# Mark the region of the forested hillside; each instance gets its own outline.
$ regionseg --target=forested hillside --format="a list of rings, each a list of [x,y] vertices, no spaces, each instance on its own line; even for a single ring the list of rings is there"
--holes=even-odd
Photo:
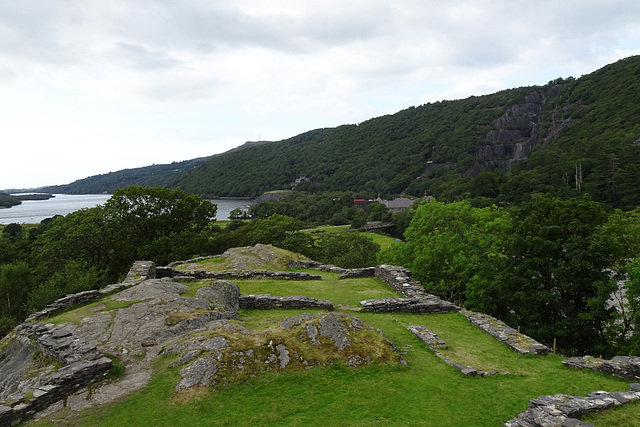
[[[314,193],[335,191],[387,196],[401,194],[420,196],[426,193],[444,201],[468,199],[476,206],[488,206],[495,203],[518,204],[541,192],[563,196],[588,192],[597,201],[616,208],[631,209],[640,204],[640,195],[636,190],[640,184],[640,57],[630,57],[579,78],[559,78],[544,85],[505,90],[491,95],[425,104],[356,124],[314,130],[277,142],[248,143],[220,155],[165,165],[155,165],[94,176],[66,185],[42,188],[48,192],[73,193],[107,193],[133,185],[178,187],[187,192],[208,197],[256,197],[266,191],[290,189]]]
[[[184,175],[204,161],[204,157],[180,162],[175,162],[168,164],[153,165],[144,167],[128,169],[94,176],[75,181],[69,184],[44,187],[40,190],[52,193],[73,194],[90,194],[113,193],[116,189],[128,187],[132,185],[137,185],[145,187],[166,186],[170,186],[180,177]]]
[[[427,193],[441,200],[475,199],[478,205],[497,202],[518,203],[538,192],[565,194],[569,192],[590,192],[594,199],[614,207],[631,208],[640,202],[636,189],[640,183],[640,174],[636,173],[640,163],[640,57],[630,57],[580,78],[557,79],[544,86],[526,87],[460,100],[431,103],[352,125],[313,130],[291,138],[210,159],[178,181],[178,185],[185,191],[208,196],[256,196],[267,190],[292,188],[314,192],[341,190],[389,194],[405,193],[416,196]]]
[[[112,194],[116,189],[125,188],[133,185],[147,187],[165,186],[170,187],[178,180],[210,157],[203,157],[194,159],[166,164],[156,164],[149,166],[127,169],[89,177],[75,181],[69,184],[43,187],[38,190],[43,192],[69,194],[98,194],[105,193]],[[265,141],[250,141],[226,152],[231,153],[240,151],[244,149],[265,143]]]

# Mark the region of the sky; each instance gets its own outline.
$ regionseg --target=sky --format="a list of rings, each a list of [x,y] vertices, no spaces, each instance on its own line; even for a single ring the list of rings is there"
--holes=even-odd
[[[284,139],[312,129],[351,124],[426,103],[487,94],[514,87],[540,85],[559,77],[579,77],[625,57],[640,54],[640,0],[321,0],[161,0],[0,0],[0,189],[22,189],[68,183],[91,176],[125,169],[197,158],[226,151],[247,141]]]

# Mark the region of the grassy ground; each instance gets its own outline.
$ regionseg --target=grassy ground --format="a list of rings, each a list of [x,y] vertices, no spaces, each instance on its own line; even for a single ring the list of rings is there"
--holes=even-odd
[[[600,374],[573,370],[561,366],[561,356],[521,356],[477,329],[458,313],[442,315],[380,314],[351,311],[361,299],[395,295],[393,291],[375,279],[338,280],[332,273],[322,273],[323,281],[296,282],[288,281],[238,281],[242,293],[270,293],[274,295],[305,295],[329,300],[383,332],[404,354],[407,366],[376,365],[355,369],[340,365],[317,368],[302,372],[267,373],[242,384],[231,385],[219,391],[199,390],[177,396],[173,391],[179,377],[169,358],[156,362],[156,373],[147,387],[118,402],[84,412],[80,418],[65,425],[98,426],[146,425],[162,426],[259,425],[307,426],[354,425],[498,426],[526,409],[530,399],[545,394],[564,393],[583,396],[595,390],[628,390],[629,382]],[[424,325],[439,335],[448,345],[447,356],[456,362],[487,371],[510,372],[483,378],[468,378],[444,363],[406,329],[406,325]],[[240,310],[239,315],[244,325],[252,329],[266,328],[285,318],[303,312],[294,310]],[[599,420],[596,425],[633,425],[629,424],[607,424]],[[44,421],[37,425],[52,425]]]
[[[600,427],[636,426],[636,425],[640,424],[640,402],[634,402],[629,404],[623,405],[598,413],[590,414],[581,419]]]
[[[366,234],[376,243],[380,246],[381,250],[384,250],[397,240],[396,239],[379,233],[370,232]],[[339,232],[350,231],[350,226],[348,225],[332,226],[325,225],[314,228],[302,230],[302,231],[307,233],[320,232]]]

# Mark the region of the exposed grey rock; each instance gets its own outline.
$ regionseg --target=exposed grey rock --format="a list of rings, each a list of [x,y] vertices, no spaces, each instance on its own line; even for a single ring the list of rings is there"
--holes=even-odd
[[[280,368],[285,368],[290,361],[291,359],[289,356],[289,352],[283,344],[279,344],[275,347],[278,352],[278,359],[280,363]]]
[[[5,338],[12,342],[0,352],[0,375],[2,386],[0,390],[0,425],[14,425],[27,420],[36,412],[45,408],[106,374],[112,368],[112,361],[101,354],[94,346],[77,339],[67,330],[62,327],[50,324],[32,323],[23,323],[14,330],[14,334]],[[36,352],[55,360],[63,366],[57,369],[45,367],[37,376],[28,375]]]
[[[290,330],[295,327],[307,321],[311,320],[314,316],[308,313],[303,313],[298,315],[287,318],[280,322],[281,327],[286,330]]]
[[[318,331],[320,335],[327,338],[333,342],[336,347],[341,350],[351,345],[351,343],[348,338],[349,332],[348,326],[351,326],[352,330],[356,330],[364,328],[364,325],[359,321],[355,323],[352,320],[347,326],[343,321],[343,317],[333,313],[330,313],[319,318],[319,326]]]
[[[238,318],[236,313],[239,308],[239,304],[240,290],[237,284],[227,280],[215,280],[210,286],[201,288],[196,293],[196,297],[209,301],[212,305],[214,310],[218,311],[227,319]]]
[[[18,380],[25,375],[33,360],[35,349],[28,337],[23,335],[18,335],[14,337],[7,337],[2,341],[5,342],[11,339],[10,346],[0,352],[0,381],[0,402],[4,401],[11,394],[18,390]]]
[[[210,337],[205,332],[184,337],[165,348],[162,354],[175,354],[179,356],[175,366],[188,365],[180,371],[181,379],[175,390],[182,390],[193,387],[206,387],[227,384],[227,373],[234,371],[234,377],[238,376],[238,370],[243,371],[244,378],[249,378],[264,370],[283,370],[293,365],[308,368],[341,359],[354,367],[372,363],[373,359],[368,354],[363,356],[358,348],[353,348],[353,343],[358,339],[353,333],[366,328],[357,317],[332,312],[319,314],[315,316],[305,313],[283,320],[279,325],[286,334],[275,329],[268,332],[254,332],[228,324],[219,330],[210,332],[217,334],[238,333],[251,335],[252,339],[241,341],[246,345],[253,342],[254,347],[250,348],[240,347],[232,348],[230,343],[236,341],[221,335]],[[381,334],[380,348],[375,351],[402,363],[402,359],[397,353],[394,346]],[[309,344],[321,347],[315,352],[326,355],[317,360],[305,359],[293,349]],[[371,345],[367,337],[367,345]]]
[[[217,366],[215,362],[217,358],[217,355],[211,354],[196,360],[190,365],[180,371],[181,378],[176,387],[176,390],[182,390],[198,386],[199,387],[206,387],[214,384],[214,376],[217,372]]]
[[[186,286],[182,284],[160,279],[151,279],[140,283],[134,287],[129,288],[120,292],[111,298],[115,301],[142,301],[155,299],[159,302],[169,302],[179,300],[181,294],[186,291]]]

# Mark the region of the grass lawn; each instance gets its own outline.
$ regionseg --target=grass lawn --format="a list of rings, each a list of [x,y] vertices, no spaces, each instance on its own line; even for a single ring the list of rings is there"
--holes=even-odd
[[[157,426],[266,425],[296,426],[409,425],[448,426],[499,426],[527,408],[529,399],[546,394],[564,393],[583,396],[595,390],[628,390],[629,382],[588,371],[578,371],[563,367],[560,356],[522,356],[473,326],[459,313],[428,315],[352,312],[361,299],[398,295],[376,279],[337,280],[337,275],[322,272],[323,280],[299,282],[278,280],[238,281],[242,293],[270,293],[275,296],[304,295],[329,300],[361,318],[365,323],[382,331],[402,352],[408,366],[376,365],[356,369],[338,365],[314,368],[310,370],[262,374],[246,383],[230,385],[220,391],[198,390],[185,394],[173,393],[179,376],[171,358],[162,358],[157,361],[153,378],[148,386],[115,403],[84,411],[81,418],[67,425],[94,426],[149,425]],[[453,361],[487,371],[510,372],[483,378],[468,378],[444,363],[406,329],[406,325],[423,325],[435,332],[448,344],[447,356]],[[285,318],[303,312],[299,310],[240,310],[238,314],[245,326],[257,330],[271,326]],[[614,412],[631,410],[632,417],[637,416],[640,405],[630,405]],[[608,424],[598,419],[598,426],[631,424]],[[196,282],[187,285],[195,288],[203,284]],[[52,425],[44,420],[35,425]]]
[[[396,242],[396,239],[385,235],[373,232],[367,233],[367,235],[376,243],[380,246],[381,250],[388,248],[392,243]],[[332,226],[324,225],[316,228],[301,230],[306,233],[319,232],[340,232],[351,231],[349,225]]]

